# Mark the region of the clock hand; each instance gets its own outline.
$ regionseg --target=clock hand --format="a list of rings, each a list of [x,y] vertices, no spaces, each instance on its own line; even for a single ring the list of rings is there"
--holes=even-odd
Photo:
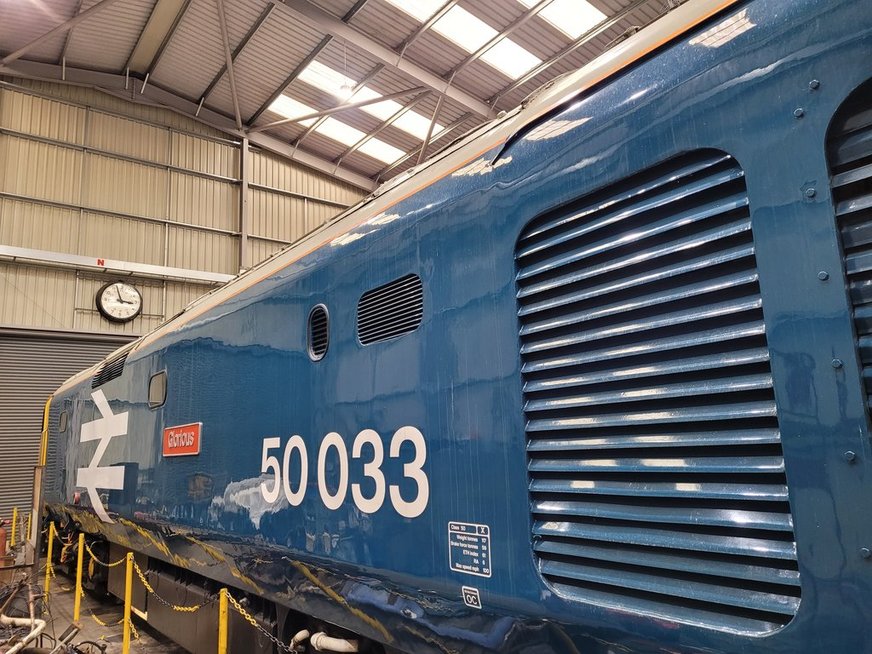
[[[124,304],[132,304],[132,302],[124,300],[121,296],[120,293],[120,289],[118,285],[117,285],[113,288],[115,288],[117,297],[118,297],[119,302],[123,303]]]

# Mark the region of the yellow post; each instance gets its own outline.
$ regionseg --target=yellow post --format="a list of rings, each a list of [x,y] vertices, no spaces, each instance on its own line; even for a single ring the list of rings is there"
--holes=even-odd
[[[131,621],[132,588],[133,574],[133,552],[128,552],[126,558],[125,596],[124,599],[123,625],[123,631],[122,654],[130,654]]]
[[[50,521],[48,531],[47,555],[45,584],[45,592],[47,599],[49,596],[53,552],[54,532],[54,525],[53,521]]]
[[[83,564],[85,537],[84,533],[80,532],[78,540],[78,549],[77,564],[76,581],[74,605],[73,621],[78,622],[80,618],[80,608],[82,592],[82,584]]]
[[[16,539],[16,535],[18,519],[18,511],[17,507],[13,507],[13,513],[11,530],[10,539],[10,545],[14,547],[17,543]]]
[[[29,541],[31,536],[31,522],[32,514],[28,513],[26,525],[26,533],[25,540]]]
[[[228,628],[228,609],[227,588],[221,588],[219,592],[219,620],[218,643],[218,654],[227,654]]]

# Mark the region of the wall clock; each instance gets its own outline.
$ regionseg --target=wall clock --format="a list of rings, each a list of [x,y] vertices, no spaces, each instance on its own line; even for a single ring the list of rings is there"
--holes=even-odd
[[[109,321],[120,323],[125,323],[131,321],[139,315],[142,309],[142,297],[139,291],[131,284],[119,281],[106,284],[99,289],[96,295],[96,305],[100,313]]]

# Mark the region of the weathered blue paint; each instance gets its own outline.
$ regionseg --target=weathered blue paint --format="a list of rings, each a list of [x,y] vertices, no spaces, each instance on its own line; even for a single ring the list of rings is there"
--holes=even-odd
[[[319,250],[132,354],[121,377],[101,386],[115,412],[130,411],[129,435],[111,441],[102,462],[138,465],[137,492],[109,494],[108,510],[140,525],[193,571],[242,588],[410,652],[452,650],[587,652],[872,652],[866,621],[872,610],[872,561],[862,558],[860,548],[872,546],[870,446],[865,400],[823,145],[832,115],[851,92],[872,75],[872,14],[868,1],[801,1],[786,3],[750,2],[728,11],[745,12],[752,28],[715,48],[691,44],[688,36],[546,118],[567,128],[549,139],[523,136],[484,155],[499,165],[446,177],[390,209],[392,219],[358,227],[346,238]],[[517,237],[532,218],[681,153],[704,148],[730,153],[745,171],[802,585],[802,600],[795,618],[785,628],[767,635],[736,633],[560,598],[542,581],[532,552],[514,259]],[[350,493],[339,511],[327,511],[319,497],[314,473],[318,444],[329,431],[341,434],[348,449],[360,429],[375,429],[385,444],[401,425],[417,426],[426,437],[430,501],[421,517],[405,520],[387,503],[369,518],[354,511]],[[228,500],[239,490],[259,492],[262,439],[300,434],[309,446],[310,483],[303,505],[253,519]],[[424,282],[424,321],[417,331],[388,342],[361,347],[355,336],[355,308],[362,293],[411,272]],[[53,439],[48,501],[82,517],[84,510],[72,506],[76,469],[88,465],[94,446],[77,444],[82,423],[98,418],[87,382],[56,396],[53,410],[72,409],[71,429]],[[488,524],[492,535],[492,577],[473,577],[448,570],[448,521]],[[161,428],[202,421],[203,449],[198,457],[161,458]],[[322,362],[311,362],[305,346],[308,310],[319,302],[330,309],[330,350]],[[98,527],[111,539],[127,539],[152,557],[173,558],[121,522]],[[167,369],[170,392],[165,407],[150,411],[146,401],[149,375]],[[382,469],[390,484],[401,478],[412,451],[405,449],[403,462],[386,457]],[[484,610],[468,609],[461,600],[461,585],[479,588]],[[182,535],[188,534],[222,551],[232,563],[222,563]],[[312,576],[344,598],[345,604],[312,587]],[[362,461],[351,459],[350,482],[363,482]],[[413,483],[401,487],[404,498],[415,494]]]

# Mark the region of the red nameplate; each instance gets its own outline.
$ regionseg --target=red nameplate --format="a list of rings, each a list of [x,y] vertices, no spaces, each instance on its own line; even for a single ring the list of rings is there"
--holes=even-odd
[[[163,430],[163,457],[196,455],[200,454],[201,432],[202,423],[197,423],[168,427]]]

